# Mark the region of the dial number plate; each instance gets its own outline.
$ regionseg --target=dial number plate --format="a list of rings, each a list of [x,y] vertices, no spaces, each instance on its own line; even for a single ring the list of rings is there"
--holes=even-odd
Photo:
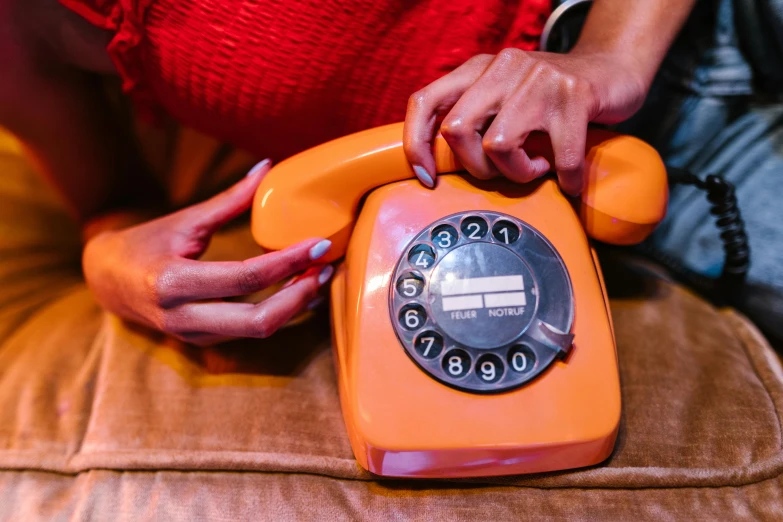
[[[528,224],[508,215],[487,211],[475,211],[451,215],[429,225],[408,244],[395,269],[389,296],[390,311],[395,331],[406,353],[428,375],[446,385],[471,393],[496,393],[515,389],[535,379],[566,351],[565,343],[570,345],[574,306],[571,282],[562,259],[549,241]]]

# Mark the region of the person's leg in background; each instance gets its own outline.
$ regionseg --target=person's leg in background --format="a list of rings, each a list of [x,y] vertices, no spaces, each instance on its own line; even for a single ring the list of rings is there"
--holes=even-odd
[[[762,328],[778,344],[783,338],[783,99],[760,93],[759,84],[775,85],[751,64],[739,35],[744,31],[752,32],[757,27],[747,22],[737,23],[736,4],[745,0],[705,0],[699,4],[663,66],[643,109],[629,121],[619,126],[619,130],[639,136],[657,148],[669,166],[687,169],[702,179],[712,173],[734,183],[750,246],[751,263],[746,288],[736,305]],[[668,217],[651,238],[648,245],[691,270],[710,277],[721,275],[724,258],[723,244],[705,192],[689,186],[672,186]],[[783,11],[783,0],[761,0],[770,4],[779,3]],[[768,60],[776,60],[775,54],[769,53]]]

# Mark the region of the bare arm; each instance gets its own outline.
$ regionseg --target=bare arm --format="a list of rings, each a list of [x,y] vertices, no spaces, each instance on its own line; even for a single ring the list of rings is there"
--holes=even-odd
[[[588,122],[616,123],[631,117],[642,105],[658,68],[697,0],[596,0],[576,47],[568,55],[506,49],[495,55],[479,55],[413,95],[409,103],[404,135],[405,153],[424,185],[433,186],[434,168],[431,144],[439,117],[444,116],[440,130],[462,164],[475,177],[485,179],[501,175],[523,184],[556,169],[562,190],[577,195],[584,187],[584,154]],[[551,166],[544,158],[528,157],[522,146],[531,131],[544,131],[550,135],[556,164]]]
[[[595,53],[605,53],[621,59],[623,63],[630,67],[647,89],[650,85],[664,57],[698,0],[636,0],[631,2],[619,0],[595,0],[576,46],[570,54],[575,55]]]

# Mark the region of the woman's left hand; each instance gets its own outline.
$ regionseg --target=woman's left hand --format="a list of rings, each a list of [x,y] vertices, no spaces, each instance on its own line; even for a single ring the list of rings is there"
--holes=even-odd
[[[618,53],[591,52],[560,54],[505,49],[496,55],[478,55],[410,97],[404,130],[404,150],[419,179],[427,186],[434,187],[435,163],[431,149],[438,119],[445,115],[440,131],[457,158],[468,172],[481,180],[501,175],[520,183],[528,182],[556,169],[561,189],[572,195],[578,195],[583,189],[585,147],[588,122],[617,123],[629,117],[641,107],[648,89],[643,74],[635,70],[635,65]],[[529,157],[524,150],[525,139],[531,131],[543,131],[549,134],[553,147],[555,166],[543,158]]]

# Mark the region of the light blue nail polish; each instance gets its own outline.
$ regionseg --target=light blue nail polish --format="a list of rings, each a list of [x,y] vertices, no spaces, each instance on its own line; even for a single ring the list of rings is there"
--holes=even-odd
[[[414,171],[419,179],[424,183],[427,187],[432,188],[434,187],[434,182],[432,178],[429,174],[423,167],[417,165],[413,167]]]
[[[318,281],[319,285],[322,285],[328,281],[331,277],[334,271],[334,269],[331,265],[327,265],[320,273],[318,277]]]
[[[258,163],[253,167],[250,169],[246,175],[246,177],[250,177],[254,175],[267,166],[271,163],[271,160],[267,158]]]
[[[332,242],[328,240],[322,240],[311,248],[309,251],[309,255],[311,260],[315,260],[325,255],[331,246]]]
[[[319,307],[324,301],[324,297],[320,296],[310,302],[307,306],[307,310],[311,311]]]

